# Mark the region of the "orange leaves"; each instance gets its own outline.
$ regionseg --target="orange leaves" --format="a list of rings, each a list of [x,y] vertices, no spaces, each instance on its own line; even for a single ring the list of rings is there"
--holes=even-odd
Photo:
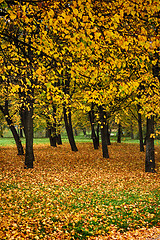
[[[1,207],[0,214],[1,222],[0,229],[1,239],[13,239],[74,239],[78,238],[87,239],[144,239],[143,237],[158,237],[159,232],[158,228],[147,228],[148,222],[152,226],[153,221],[157,218],[158,212],[157,204],[158,200],[159,175],[155,174],[145,174],[143,170],[144,160],[144,153],[140,153],[137,149],[137,145],[125,144],[113,144],[108,148],[113,159],[104,160],[101,156],[100,150],[93,151],[92,144],[88,143],[83,144],[81,142],[78,147],[80,152],[72,153],[68,144],[60,146],[55,149],[46,145],[35,145],[35,150],[36,160],[35,169],[29,170],[23,170],[23,157],[17,156],[15,147],[7,147],[1,148],[1,169],[3,169],[3,178],[0,179],[1,199]],[[125,224],[129,224],[127,232],[122,233],[125,228]],[[159,158],[159,147],[157,147],[157,162]],[[134,230],[134,227],[138,228],[141,227],[141,229]],[[160,169],[157,169],[158,174]]]
[[[10,18],[12,21],[16,18],[16,14],[12,12],[10,12]]]
[[[37,76],[38,75],[41,75],[42,70],[40,69],[42,68],[38,68],[36,71]]]
[[[83,16],[82,20],[83,18],[83,22],[87,22],[88,20],[88,16]]]
[[[100,32],[95,32],[94,34],[95,40],[100,39],[98,38],[102,35],[101,34]]]

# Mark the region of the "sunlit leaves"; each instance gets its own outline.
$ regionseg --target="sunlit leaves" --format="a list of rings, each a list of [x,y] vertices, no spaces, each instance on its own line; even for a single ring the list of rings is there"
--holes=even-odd
[[[1,19],[2,25],[12,27],[12,35],[14,35],[14,29],[19,29],[19,40],[32,45],[33,48],[32,65],[34,81],[38,78],[37,85],[43,85],[44,82],[55,81],[60,78],[64,84],[66,71],[71,75],[71,88],[77,84],[77,93],[81,89],[86,90],[86,96],[90,102],[95,99],[94,96],[89,99],[88,88],[90,88],[91,92],[98,96],[101,91],[105,91],[109,98],[99,99],[99,103],[96,100],[96,104],[102,105],[102,103],[108,106],[115,101],[116,93],[119,98],[127,97],[134,96],[140,79],[143,81],[145,73],[152,74],[152,64],[155,65],[157,60],[150,58],[159,46],[159,31],[157,33],[159,4],[157,1],[140,1],[134,2],[129,0],[124,2],[120,0],[112,2],[78,0],[66,5],[64,0],[64,7],[58,2],[53,2],[33,4],[27,3],[13,5],[8,11],[8,15],[11,21],[7,23]],[[14,48],[14,44],[8,49],[6,44],[4,48],[14,63],[19,64],[25,68],[30,64],[30,60],[27,55],[25,57]],[[18,75],[16,68],[12,66],[12,74]],[[141,99],[141,105],[145,104],[145,100]],[[146,109],[145,115],[149,110],[149,105]],[[27,52],[27,46],[22,49]],[[46,71],[41,71],[43,65]],[[159,101],[159,97],[157,93],[157,104]],[[26,78],[27,85],[31,85]],[[21,62],[17,62],[20,58]],[[145,94],[146,99],[148,94]],[[156,91],[158,94],[158,87]]]

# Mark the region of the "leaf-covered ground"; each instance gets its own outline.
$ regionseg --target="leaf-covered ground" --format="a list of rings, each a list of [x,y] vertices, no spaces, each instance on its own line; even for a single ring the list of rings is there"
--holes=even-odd
[[[12,147],[0,147],[0,195],[0,239],[90,239],[137,239],[156,240],[160,239],[160,147],[156,146],[156,153],[157,173],[153,174],[144,172],[144,165],[145,153],[140,153],[138,144],[113,144],[109,147],[110,159],[102,159],[101,150],[94,150],[91,143],[78,144],[79,152],[71,152],[69,145],[65,144],[56,148],[50,147],[47,145],[35,145],[35,154],[36,160],[34,164],[34,169],[24,169],[24,156],[17,156],[16,148]]]

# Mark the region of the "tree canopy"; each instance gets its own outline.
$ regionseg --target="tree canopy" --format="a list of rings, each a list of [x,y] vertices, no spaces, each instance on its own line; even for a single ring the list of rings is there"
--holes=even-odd
[[[1,10],[0,15],[0,34],[1,42],[0,46],[1,80],[1,101],[7,98],[14,104],[21,114],[21,119],[23,122],[28,110],[32,120],[33,116],[33,110],[37,102],[41,113],[46,106],[62,108],[64,113],[70,112],[73,106],[77,109],[85,109],[85,112],[89,112],[93,103],[99,110],[99,117],[101,116],[101,128],[108,122],[104,119],[119,112],[128,107],[139,106],[139,113],[148,118],[160,115],[160,95],[159,64],[160,30],[159,26],[160,20],[160,5],[158,0],[141,0],[135,1],[129,0],[125,1],[119,0],[114,1],[110,0],[96,1],[92,0],[58,1],[6,1],[0,0],[0,6]],[[104,116],[102,117],[99,109],[103,110]],[[30,128],[34,123],[30,123]]]

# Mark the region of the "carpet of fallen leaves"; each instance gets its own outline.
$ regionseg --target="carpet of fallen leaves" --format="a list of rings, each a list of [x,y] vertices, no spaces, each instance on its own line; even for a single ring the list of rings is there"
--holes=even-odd
[[[95,151],[91,143],[78,143],[79,152],[71,152],[69,144],[65,144],[56,148],[51,147],[47,145],[35,145],[35,156],[34,169],[24,169],[24,156],[18,156],[15,147],[0,147],[0,239],[61,239],[92,239],[96,240],[109,239],[137,239],[156,240],[160,239],[160,224],[159,220],[160,216],[160,147],[156,145],[156,167],[157,173],[144,173],[144,165],[145,153],[140,153],[138,144],[112,144],[109,148],[110,159],[102,159],[101,149]]]

